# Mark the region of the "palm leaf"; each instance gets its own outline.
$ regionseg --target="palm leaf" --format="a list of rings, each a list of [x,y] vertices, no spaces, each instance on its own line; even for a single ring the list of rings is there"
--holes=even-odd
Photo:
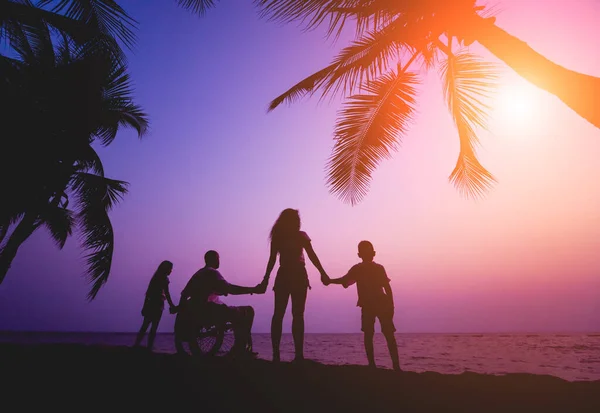
[[[209,8],[213,8],[216,4],[216,0],[177,0],[179,6],[201,16],[205,14]]]
[[[50,205],[44,209],[39,218],[47,227],[53,239],[61,250],[63,248],[67,239],[72,233],[72,229],[75,221],[73,212],[66,208],[54,205]]]
[[[343,49],[333,61],[337,68],[325,80],[323,87],[323,95],[332,92],[334,96],[340,90],[351,93],[355,90],[356,85],[365,84],[387,71],[389,62],[393,58],[399,58],[401,46],[394,35],[395,31],[391,29],[368,33],[361,38],[351,43],[351,45]]]
[[[327,26],[327,36],[339,36],[349,21],[356,22],[356,35],[361,36],[365,31],[376,30],[385,25],[397,14],[391,14],[384,3],[392,4],[388,1],[374,0],[253,0],[259,8],[261,17],[267,18],[268,20],[282,23],[299,22],[303,25],[305,30],[311,30],[324,24]]]
[[[43,19],[39,16],[35,16],[21,20],[18,19],[16,15],[12,18],[6,20],[2,26],[9,41],[10,46],[16,53],[20,60],[29,64],[33,64],[37,62],[43,62],[45,59],[54,60],[54,50],[52,46],[52,41],[49,28]],[[16,5],[19,4],[27,10],[34,10],[34,7],[29,0],[20,0],[18,3],[8,2]]]
[[[139,138],[144,136],[148,128],[148,117],[139,106],[133,103],[133,90],[130,79],[130,75],[126,72],[126,67],[122,65],[116,65],[110,74],[104,92],[104,97],[102,101],[102,113],[98,128],[95,134],[100,140],[103,145],[108,145],[114,140],[120,127],[131,127],[137,130]]]
[[[444,86],[444,96],[457,128],[460,142],[460,151],[456,166],[449,178],[462,195],[468,198],[477,198],[481,196],[491,188],[495,182],[493,175],[482,166],[476,156],[475,147],[479,142],[475,132],[477,128],[487,129],[487,119],[490,108],[486,102],[491,96],[496,86],[498,74],[496,65],[482,61],[479,57],[469,53],[462,52],[458,54],[452,54],[442,63],[441,70]]]
[[[397,73],[392,71],[378,79],[367,83],[364,88],[367,93],[350,97],[339,114],[335,134],[335,144],[328,165],[328,185],[331,191],[343,200],[353,205],[359,202],[367,193],[373,172],[381,160],[388,158],[396,147],[399,136],[405,134],[414,114],[416,87],[419,82],[416,74],[403,71],[399,68]]]
[[[335,69],[336,65],[332,64],[299,82],[291,88],[273,100],[269,105],[268,110],[271,111],[284,102],[288,102],[290,103],[298,100],[308,94],[312,94],[316,89]]]
[[[89,300],[94,300],[101,287],[107,282],[110,272],[114,247],[114,234],[108,213],[111,208],[127,193],[127,182],[113,180],[96,175],[85,173],[77,173],[73,179],[72,189],[76,196],[79,206],[78,220],[82,236],[82,244],[86,250],[90,251],[86,256],[87,274],[92,284],[88,297]]]
[[[20,212],[15,214],[8,214],[3,213],[1,218],[0,225],[0,245],[1,245],[10,227],[20,221],[25,213]]]
[[[72,53],[74,46],[72,40],[68,37],[66,33],[61,32],[56,49],[56,66],[63,65],[67,65],[72,59]]]
[[[78,161],[77,159],[79,169],[81,169],[86,172],[90,171],[96,175],[104,176],[104,170],[102,162],[99,156],[96,152],[91,145],[87,145],[79,149],[77,153],[78,155]]]
[[[420,58],[426,67],[431,67],[435,59],[436,49],[432,42],[427,42],[423,24],[400,16],[379,30],[368,32],[342,50],[328,67],[306,78],[273,100],[269,106],[269,112],[284,102],[291,103],[307,95],[311,95],[322,89],[322,99],[329,94],[332,98],[339,93],[343,96],[355,93],[358,86],[376,78],[387,71],[390,64],[396,64],[400,57],[402,51],[407,51]]]
[[[319,89],[323,89],[323,97],[332,91],[332,96],[341,90],[345,93],[352,93],[357,84],[365,83],[387,70],[389,59],[399,56],[401,44],[398,40],[398,25],[391,25],[385,30],[369,33],[342,50],[330,65],[318,72],[304,79],[276,98],[269,104],[269,112],[284,102],[291,103],[298,100],[308,94],[312,95]]]
[[[24,30],[35,29],[42,25],[48,25],[58,30],[66,33],[77,42],[82,43],[86,42],[96,34],[96,31],[84,23],[56,13],[36,7],[30,0],[2,0],[0,3],[0,39],[11,34],[11,30],[18,26]]]
[[[9,225],[7,224],[0,224],[0,252],[2,248],[1,247],[3,241],[8,231],[9,227]]]
[[[119,39],[127,48],[132,48],[135,42],[136,38],[134,33],[137,23],[126,11],[113,0],[41,0],[38,6],[43,7],[53,4],[52,11],[72,19],[83,22],[87,25],[96,28],[100,34]]]

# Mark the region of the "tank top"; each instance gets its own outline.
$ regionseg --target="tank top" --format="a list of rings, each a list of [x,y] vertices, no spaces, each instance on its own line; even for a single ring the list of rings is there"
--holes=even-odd
[[[276,245],[279,253],[279,262],[281,267],[288,267],[292,266],[305,265],[304,250],[307,247],[311,240],[307,234],[303,231],[299,231],[296,235],[279,240]]]

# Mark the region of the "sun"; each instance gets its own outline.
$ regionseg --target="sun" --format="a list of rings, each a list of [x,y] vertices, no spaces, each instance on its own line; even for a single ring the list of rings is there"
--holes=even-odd
[[[529,136],[535,132],[539,132],[543,125],[546,102],[544,102],[544,95],[536,88],[522,79],[508,77],[499,85],[493,98],[491,118],[492,126],[495,131],[509,134],[516,137]]]
[[[524,87],[519,87],[515,85],[510,85],[500,89],[497,99],[498,105],[498,109],[506,120],[521,121],[534,118],[536,116],[537,98],[530,88]]]

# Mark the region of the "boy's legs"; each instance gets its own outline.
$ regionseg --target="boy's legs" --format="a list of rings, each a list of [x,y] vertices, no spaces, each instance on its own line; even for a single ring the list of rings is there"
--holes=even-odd
[[[393,315],[389,314],[383,314],[378,316],[380,323],[382,332],[384,335],[393,365],[393,369],[399,371],[400,369],[399,362],[399,358],[397,344],[394,334],[396,330],[393,321]]]
[[[371,311],[367,311],[363,308],[361,311],[361,329],[364,334],[364,345],[368,361],[369,367],[376,367],[374,356],[374,347],[373,342],[374,334],[375,316]]]

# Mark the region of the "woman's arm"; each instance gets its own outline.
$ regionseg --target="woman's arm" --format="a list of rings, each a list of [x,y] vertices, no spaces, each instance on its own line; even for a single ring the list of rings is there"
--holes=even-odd
[[[310,242],[309,241],[305,247],[305,249],[309,258],[315,267],[317,268],[321,275],[321,282],[325,285],[329,284],[330,279],[323,268]]]
[[[168,284],[167,284],[164,289],[165,295],[169,305],[171,308],[175,307],[175,305],[172,300],[172,297],[171,297]]]
[[[276,262],[278,252],[277,247],[273,244],[275,243],[271,242],[270,247],[270,255],[263,280],[261,284],[262,285],[264,285],[265,291],[268,284],[269,279]]]

